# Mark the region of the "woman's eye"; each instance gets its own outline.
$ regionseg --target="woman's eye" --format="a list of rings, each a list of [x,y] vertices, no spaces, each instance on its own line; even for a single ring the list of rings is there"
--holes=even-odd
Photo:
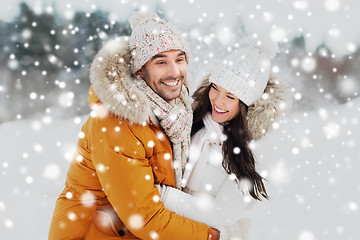
[[[157,64],[165,64],[165,62],[164,61],[161,61],[157,62]]]
[[[227,96],[229,99],[234,100],[235,98],[231,96]]]
[[[181,58],[176,61],[180,62],[185,61],[185,59],[183,58]]]
[[[211,85],[213,86],[211,87],[217,91],[218,90],[215,85]]]

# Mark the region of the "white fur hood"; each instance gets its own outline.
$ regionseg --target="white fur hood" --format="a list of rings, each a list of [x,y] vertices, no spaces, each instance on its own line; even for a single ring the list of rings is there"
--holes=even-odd
[[[91,65],[90,72],[90,79],[92,87],[96,95],[109,112],[116,117],[119,117],[128,120],[132,123],[141,124],[149,121],[149,116],[151,113],[151,108],[148,100],[144,93],[137,88],[135,84],[135,79],[130,70],[130,65],[131,52],[129,48],[128,37],[120,37],[106,43],[97,54]]]
[[[247,123],[250,135],[253,140],[258,140],[266,134],[271,129],[273,125],[278,119],[280,117],[290,113],[292,109],[291,91],[289,86],[287,82],[272,75],[270,75],[267,85],[261,98],[255,101],[248,109],[247,119]]]

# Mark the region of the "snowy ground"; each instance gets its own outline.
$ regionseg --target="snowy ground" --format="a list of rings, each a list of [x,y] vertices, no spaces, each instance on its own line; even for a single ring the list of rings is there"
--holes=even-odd
[[[276,130],[264,138],[262,142],[256,145],[256,153],[259,163],[266,172],[269,183],[267,187],[271,200],[260,203],[255,207],[252,216],[253,225],[251,229],[251,239],[262,240],[266,239],[289,240],[358,240],[360,235],[359,227],[360,217],[359,209],[360,201],[360,179],[359,175],[360,165],[360,99],[356,99],[352,102],[332,109],[321,109],[317,112],[301,113],[296,113]]]
[[[360,98],[349,103],[329,109],[321,109],[317,112],[295,113],[284,123],[279,124],[274,131],[253,147],[262,170],[268,180],[267,187],[271,200],[259,203],[251,210],[252,226],[250,234],[251,240],[358,240],[360,235],[358,225],[360,221],[359,207],[360,203],[360,179],[358,171],[360,167],[360,118]],[[30,120],[21,120],[0,125],[1,166],[0,187],[0,239],[47,239],[49,225],[55,201],[63,187],[67,169],[77,141],[77,136],[86,117],[64,120],[52,119],[48,116],[41,115]]]

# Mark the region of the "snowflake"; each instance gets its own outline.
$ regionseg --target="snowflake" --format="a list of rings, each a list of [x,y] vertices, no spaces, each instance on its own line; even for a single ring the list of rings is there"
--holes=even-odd
[[[4,223],[5,227],[10,229],[14,227],[14,222],[13,221],[9,219],[5,219]]]
[[[27,184],[28,183],[29,184],[33,183],[34,179],[33,181],[33,177],[29,176],[27,176],[25,180]]]
[[[150,236],[151,238],[157,240],[155,239],[159,239],[159,234],[158,233],[154,231],[150,231]]]
[[[88,191],[84,193],[81,196],[81,202],[84,206],[89,207],[94,205],[96,201],[96,197],[95,196],[92,192]]]
[[[311,72],[315,70],[313,69],[315,69],[317,65],[315,59],[312,57],[308,57],[310,56],[306,57],[302,60],[301,66],[302,68],[305,72]]]
[[[333,139],[337,137],[340,133],[340,127],[337,123],[331,122],[329,123],[323,127],[323,129],[328,140],[329,139]]]
[[[358,211],[358,206],[355,202],[351,202],[348,204],[348,208],[352,211],[354,212]]]
[[[74,100],[74,96],[75,96],[73,92],[64,92],[60,94],[58,98],[58,102],[61,107],[66,108],[71,107],[73,104]],[[60,83],[60,88],[63,88],[61,84]]]
[[[60,172],[60,168],[57,164],[51,163],[45,166],[43,173],[43,177],[48,179],[51,180],[57,179],[60,175],[61,171]]]
[[[6,209],[5,203],[4,202],[0,202],[0,211],[5,211]]]
[[[42,145],[38,143],[35,143],[33,146],[34,151],[38,153],[44,152],[43,151],[44,149]]]
[[[312,232],[311,232],[307,230],[303,231],[299,234],[298,239],[299,240],[315,240],[315,238]]]
[[[340,1],[338,0],[325,0],[324,2],[324,6],[326,10],[330,12],[334,12],[338,10],[340,6]]]
[[[131,215],[128,222],[130,227],[135,230],[141,229],[144,225],[144,220],[142,216],[138,214],[135,214]]]
[[[305,0],[297,0],[299,1],[294,1],[293,3],[293,7],[298,10],[303,11],[307,9],[308,9],[308,2]]]

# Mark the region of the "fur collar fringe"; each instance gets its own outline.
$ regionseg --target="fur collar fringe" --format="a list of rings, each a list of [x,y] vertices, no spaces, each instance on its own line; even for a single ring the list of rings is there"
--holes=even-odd
[[[149,122],[149,115],[151,112],[151,107],[144,93],[143,93],[135,86],[135,79],[130,70],[130,66],[131,52],[129,48],[128,37],[118,37],[117,39],[111,40],[103,46],[101,50],[97,54],[91,65],[90,72],[90,80],[93,88],[97,96],[107,109],[110,112],[116,117],[126,119],[135,124],[142,124],[145,122]]]
[[[258,140],[265,135],[280,116],[284,116],[291,112],[292,106],[291,93],[289,85],[284,81],[280,79],[276,78],[271,74],[267,84],[267,85],[261,98],[256,101],[248,107],[247,123],[250,136],[252,140]]]

